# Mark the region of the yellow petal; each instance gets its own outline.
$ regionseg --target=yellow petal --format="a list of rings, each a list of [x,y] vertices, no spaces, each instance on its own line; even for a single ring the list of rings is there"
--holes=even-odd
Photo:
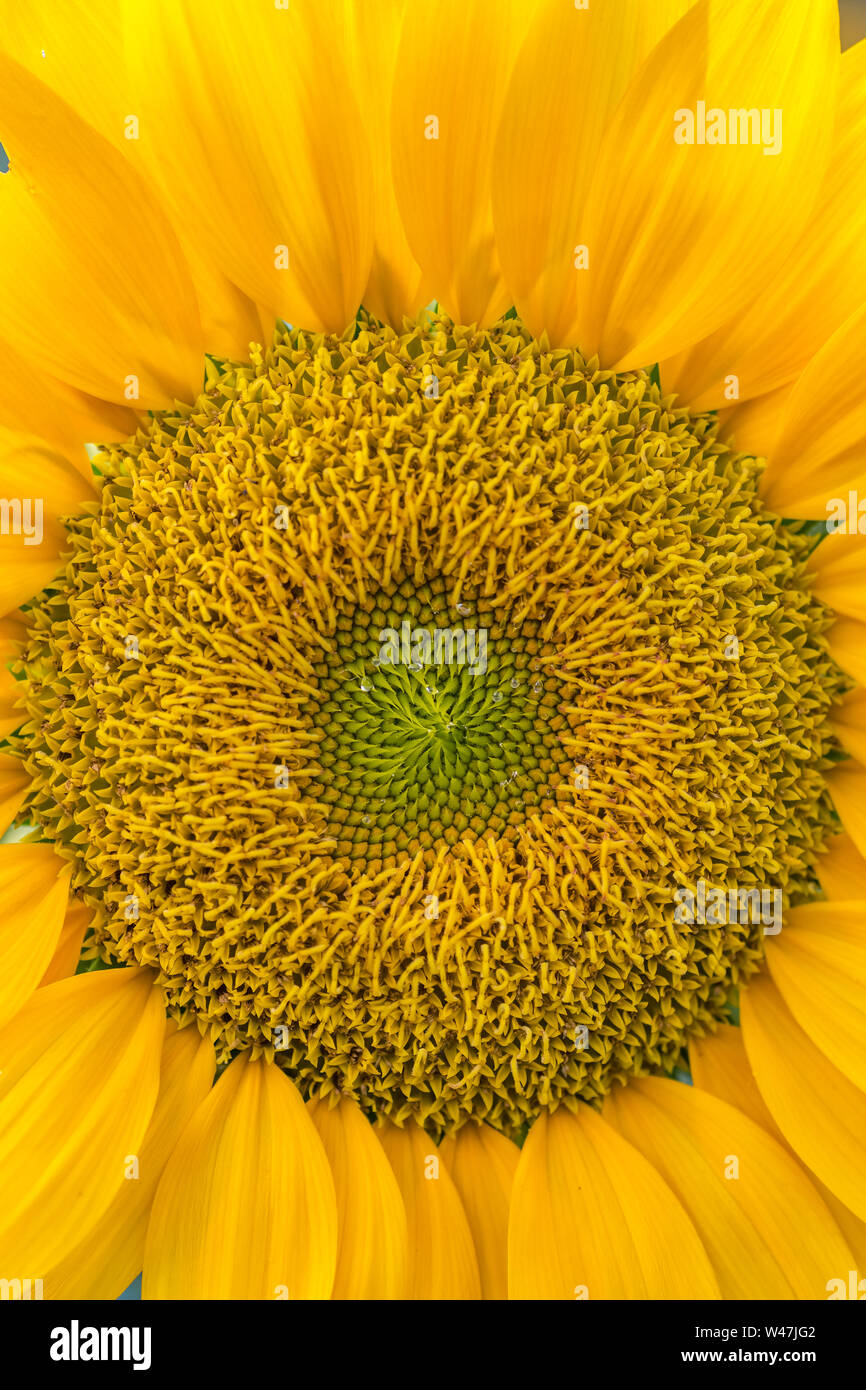
[[[0,1029],[25,1005],[38,985],[57,947],[64,921],[69,891],[69,870],[49,845],[11,844],[0,846]]]
[[[422,289],[420,267],[412,254],[400,214],[394,188],[391,141],[391,111],[398,45],[407,0],[377,0],[377,5],[355,5],[351,10],[349,48],[353,72],[357,74],[357,88],[372,159],[374,218],[374,246],[370,275],[363,297],[364,306],[384,322],[400,330],[404,315],[415,316],[435,295]]]
[[[0,753],[0,836],[8,829],[20,809],[30,785],[31,779],[20,759]]]
[[[156,1101],[164,1020],[162,998],[149,971],[131,968],[86,973],[38,990],[0,1034],[0,1187],[4,1193],[0,1220],[0,1269],[45,1271],[64,1257],[98,1221],[122,1182],[126,1155],[138,1152]]]
[[[719,412],[720,437],[742,453],[764,458],[769,456],[779,436],[786,406],[794,385],[790,384]],[[663,375],[662,384],[668,390],[668,382]]]
[[[726,1024],[720,1026],[716,1032],[704,1038],[691,1038],[689,1042],[689,1063],[694,1085],[733,1105],[780,1142],[786,1142],[761,1096],[747,1059],[741,1028]]]
[[[188,1122],[211,1088],[215,1070],[214,1047],[191,1026],[179,1032],[173,1023],[168,1023],[162,1053],[159,1090],[152,1117],[138,1153],[128,1155],[124,1178],[111,1204],[87,1238],[70,1251],[44,1278],[44,1296],[49,1299],[117,1299],[142,1269],[146,1235],[152,1202],[160,1177]]]
[[[412,4],[407,7],[396,65],[391,120],[394,185],[409,245],[441,305],[457,322],[491,324],[510,306],[511,298],[502,280],[494,239],[491,199],[492,152],[510,74],[536,0],[477,0],[469,7],[461,0],[438,0],[435,6]]]
[[[458,1192],[432,1141],[415,1121],[408,1121],[404,1128],[385,1122],[377,1131],[402,1193],[408,1222],[408,1298],[414,1300],[471,1300],[481,1298],[478,1265],[469,1225]]]
[[[125,37],[137,104],[141,110],[140,151],[166,193],[175,221],[206,258],[256,303],[265,304],[297,327],[342,332],[355,317],[369,274],[372,252],[372,185],[369,147],[346,57],[349,0],[297,0],[286,9],[231,0],[204,4],[191,0],[155,0],[143,6],[132,0],[124,6]]]
[[[454,1136],[443,1140],[439,1151],[460,1196],[471,1230],[479,1266],[482,1299],[503,1300],[508,1298],[507,1245],[510,1196],[520,1151],[517,1146],[489,1125],[468,1123]]]
[[[866,43],[861,43],[841,56],[839,98],[829,166],[818,198],[803,234],[789,256],[779,263],[752,302],[717,331],[674,362],[662,364],[661,379],[665,391],[675,391],[695,411],[714,409],[725,403],[725,379],[735,373],[741,400],[770,392],[799,377],[813,356],[866,297],[866,258],[860,253],[866,233],[866,200],[851,195],[860,184],[866,128]]]
[[[408,1257],[406,1212],[396,1179],[374,1128],[351,1097],[346,1096],[333,1108],[324,1100],[308,1101],[308,1108],[328,1158],[336,1192],[338,1241],[337,1270],[331,1297],[335,1300],[367,1300],[400,1299],[405,1295]]]
[[[819,1298],[824,1296],[828,1270],[850,1268],[850,1251],[817,1192],[788,1151],[738,1109],[697,1088],[669,1080],[647,1078],[618,1089],[606,1102],[604,1113],[660,1173],[690,1217],[710,1259],[723,1299]]]
[[[598,352],[603,363],[623,371],[672,356],[712,332],[746,306],[795,243],[811,211],[826,168],[833,131],[838,70],[838,12],[835,0],[743,0],[700,0],[661,41],[629,87],[603,140],[578,239],[589,247],[590,263],[577,339],[583,351]],[[762,143],[700,144],[695,116],[695,144],[677,143],[675,129],[687,129],[679,112],[697,113],[700,100],[708,111],[782,111],[781,149],[768,157]]]
[[[169,1158],[155,1197],[148,1231],[143,1271],[144,1299],[328,1299],[334,1280],[337,1244],[337,1211],[333,1182],[323,1146],[296,1087],[277,1066],[243,1053],[232,1062],[194,1114]]]
[[[847,761],[838,764],[826,776],[825,780],[836,810],[850,835],[861,854],[866,854],[866,771],[857,762]]]
[[[131,96],[120,23],[120,4],[101,0],[71,0],[62,6],[41,3],[18,7],[4,28],[4,47],[14,58],[55,91],[135,164],[139,162],[140,119]],[[250,342],[260,338],[254,304],[226,277],[207,263],[196,240],[186,240],[184,224],[175,225],[195,288],[200,313],[204,351],[229,358],[247,357]],[[85,441],[102,443],[134,433],[135,424],[115,436],[98,429],[81,436]],[[139,120],[137,133],[130,118]]]
[[[832,710],[831,727],[848,753],[862,764],[866,764],[866,690],[859,687],[847,694]]]
[[[861,365],[866,349],[866,303],[843,324],[814,356],[796,383],[786,406],[779,437],[770,454],[768,466],[760,480],[759,491],[767,506],[784,516],[826,519],[834,498],[847,501],[848,490],[866,487],[866,400],[864,396]]]
[[[812,1041],[854,1084],[866,1091],[866,900],[846,903],[813,903],[790,910],[779,939],[766,938],[766,960],[774,982],[792,1014]]]
[[[46,0],[34,0],[31,4],[6,8],[3,25],[3,44],[5,51],[56,92],[86,120],[111,140],[120,141],[123,137],[123,121],[129,110],[122,56],[118,5],[112,0],[68,0],[61,6]]]
[[[762,1096],[784,1136],[801,1160],[811,1168],[833,1193],[862,1220],[866,1218],[866,1187],[863,1180],[863,1156],[866,1143],[866,1096],[828,1060],[797,1023],[770,976],[763,972],[743,991],[740,1003],[744,1042],[751,1068]]]
[[[18,707],[18,701],[21,690],[20,684],[9,669],[9,663],[19,658],[22,644],[26,636],[26,628],[21,614],[16,612],[0,618],[0,738],[4,738],[23,722],[25,715]]]
[[[274,325],[264,339],[260,327],[256,305],[225,275],[206,261],[197,247],[185,240],[182,227],[179,231],[182,244],[189,263],[200,312],[204,350],[210,354],[235,360],[248,360],[251,343],[270,343]]]
[[[61,456],[36,440],[18,440],[0,433],[0,614],[6,613],[37,593],[55,577],[62,565],[61,557],[68,545],[63,519],[78,512],[83,502],[94,499],[94,487]]]
[[[836,531],[822,541],[809,556],[807,567],[811,573],[813,592],[834,611],[861,622],[866,621],[866,536]],[[833,628],[828,632],[828,641],[833,651]]]
[[[73,387],[120,405],[144,409],[170,407],[176,397],[190,401],[200,392],[203,374],[201,331],[192,284],[175,234],[140,176],[115,149],[46,86],[5,55],[0,55],[0,127],[11,168],[0,180],[0,286],[4,307],[4,337],[41,369]]]
[[[60,936],[57,945],[47,968],[39,983],[41,987],[72,976],[75,974],[87,928],[91,925],[93,914],[86,904],[70,897]]]
[[[694,1085],[728,1102],[763,1128],[799,1161],[773,1119],[759,1092],[746,1055],[741,1028],[723,1024],[715,1034],[703,1039],[689,1041],[689,1059]],[[866,1268],[866,1224],[858,1218],[807,1168],[802,1168],[830,1212],[854,1255],[858,1268]]]
[[[828,900],[845,901],[866,899],[866,859],[859,851],[849,835],[843,833],[832,836],[827,842],[825,850],[817,865],[816,872]]]
[[[126,438],[135,432],[139,423],[132,410],[110,404],[89,396],[38,370],[9,344],[0,340],[0,425],[26,435],[40,437],[68,458],[76,469],[88,480],[92,477],[91,463],[83,446],[86,442],[102,444]]]
[[[839,666],[861,684],[866,683],[866,624],[853,619],[837,618],[827,634],[827,640],[832,654]]]
[[[542,1113],[535,1122],[522,1149],[512,1191],[509,1233],[509,1288],[512,1299],[718,1299],[718,1285],[693,1224],[667,1185],[641,1154],[589,1107],[581,1104],[578,1115],[559,1108],[552,1116]]]
[[[511,296],[525,322],[537,337],[546,331],[553,343],[576,343],[589,352],[593,346],[582,338],[586,278],[593,273],[595,247],[590,253],[590,270],[575,269],[577,245],[584,242],[586,204],[605,133],[632,77],[664,33],[683,16],[694,0],[662,0],[648,5],[639,0],[618,0],[617,6],[594,4],[582,11],[556,0],[545,0],[536,9],[509,86],[494,152],[493,202],[497,247]]]

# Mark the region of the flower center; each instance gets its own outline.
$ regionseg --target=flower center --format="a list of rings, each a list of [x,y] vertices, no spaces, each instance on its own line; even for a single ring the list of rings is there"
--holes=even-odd
[[[763,957],[762,915],[678,910],[699,888],[777,893],[786,906],[814,894],[814,864],[832,818],[822,774],[832,742],[824,717],[841,679],[825,650],[826,618],[803,578],[807,539],[764,512],[755,492],[759,466],[719,443],[714,420],[671,408],[643,371],[617,376],[533,341],[513,318],[482,334],[438,320],[398,335],[362,320],[352,340],[286,333],[247,364],[211,364],[209,387],[189,410],[156,416],[133,441],[100,454],[101,500],[70,524],[72,554],[64,578],[32,605],[25,668],[31,721],[18,741],[35,784],[26,812],[75,864],[74,888],[96,910],[96,941],[105,959],[153,966],[175,1017],[194,1015],[224,1061],[238,1048],[271,1051],[307,1092],[350,1091],[373,1113],[416,1115],[440,1133],[475,1115],[514,1133],[543,1106],[601,1096],[616,1078],[674,1064],[690,1031],[709,1028]]]
[[[551,808],[554,784],[570,769],[561,739],[568,726],[558,707],[563,697],[553,673],[543,674],[537,622],[514,626],[484,598],[449,604],[447,580],[441,576],[419,586],[407,579],[391,594],[381,594],[338,621],[333,658],[321,665],[319,723],[326,733],[318,748],[325,776],[309,790],[326,807],[339,855],[374,874],[420,854],[432,865],[441,846],[477,840],[489,832],[513,843],[531,813]]]

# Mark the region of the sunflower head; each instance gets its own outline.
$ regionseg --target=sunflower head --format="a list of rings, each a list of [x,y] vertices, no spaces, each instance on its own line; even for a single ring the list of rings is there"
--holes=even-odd
[[[866,349],[866,200],[856,196],[866,129],[866,45],[839,55],[837,0],[263,0],[155,0],[46,6],[38,0],[4,16],[0,70],[0,300],[0,831],[0,986],[0,1291],[17,1271],[44,1271],[48,1297],[116,1297],[143,1267],[145,1297],[822,1297],[865,1251],[866,989],[866,618],[863,533],[824,535],[826,515],[859,518],[866,430],[860,366]]]
[[[439,1133],[475,1117],[515,1132],[544,1106],[599,1099],[616,1079],[673,1064],[690,1032],[723,1017],[732,990],[760,964],[761,921],[679,923],[675,892],[698,882],[745,889],[773,884],[788,904],[807,897],[830,814],[823,778],[826,712],[840,679],[821,642],[825,619],[803,576],[806,542],[766,514],[755,492],[760,469],[719,441],[715,421],[674,408],[644,371],[618,375],[535,341],[515,318],[478,333],[436,316],[398,334],[367,319],[343,339],[283,331],[245,366],[221,364],[190,411],[159,415],[129,444],[104,451],[101,500],[71,524],[73,551],[63,584],[32,609],[26,662],[31,722],[21,744],[35,786],[27,807],[75,863],[75,886],[99,915],[95,938],[107,959],[155,967],[176,1017],[196,1016],[225,1063],[239,1049],[276,1055],[309,1093],[351,1093],[371,1112],[400,1121],[419,1114]]]

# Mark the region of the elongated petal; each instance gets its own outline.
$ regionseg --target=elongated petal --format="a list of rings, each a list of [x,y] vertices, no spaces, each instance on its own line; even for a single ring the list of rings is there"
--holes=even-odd
[[[271,315],[270,331],[263,335],[259,321],[256,305],[225,275],[206,261],[195,246],[183,240],[183,229],[179,229],[199,305],[204,346],[206,353],[235,360],[247,360],[252,342],[270,345],[275,325],[275,316]]]
[[[86,932],[91,923],[93,914],[84,902],[70,898],[58,942],[47,968],[39,983],[40,987],[74,976]]]
[[[862,854],[866,854],[866,770],[857,762],[847,761],[837,765],[826,777],[826,783],[836,809],[847,831]]]
[[[448,313],[460,323],[493,323],[511,304],[509,293],[502,280],[494,241],[491,187],[493,146],[513,64],[536,0],[477,0],[469,7],[461,0],[441,0],[434,6],[411,4],[406,9],[396,66],[391,121],[394,184],[409,244],[434,294]]]
[[[422,288],[420,268],[409,246],[395,195],[391,139],[392,101],[399,40],[408,0],[378,0],[377,6],[357,5],[350,10],[349,58],[357,83],[361,112],[365,122],[372,162],[374,210],[374,247],[370,275],[363,297],[364,306],[381,320],[400,330],[404,315],[415,316],[434,296],[432,288],[427,292]]]
[[[735,373],[741,400],[774,391],[797,378],[817,352],[866,298],[866,260],[861,250],[866,232],[866,201],[851,194],[860,184],[866,135],[866,41],[841,54],[839,97],[829,165],[817,202],[803,233],[790,255],[776,266],[755,299],[708,338],[674,361],[660,366],[663,389],[677,392],[694,410],[714,409],[725,403],[726,378]]]
[[[513,1185],[509,1231],[509,1289],[511,1298],[542,1299],[609,1298],[718,1299],[718,1285],[694,1226],[672,1192],[648,1161],[587,1105],[576,1115],[562,1109],[536,1120],[523,1147]]]
[[[742,403],[719,411],[720,437],[735,447],[739,452],[765,458],[770,455],[779,436],[786,407],[793,388],[793,382],[776,390],[753,398]]]
[[[56,92],[135,164],[145,165],[139,156],[142,138],[140,109],[132,96],[122,32],[120,0],[72,0],[61,6],[37,0],[31,5],[17,7],[10,24],[4,26],[4,46],[13,57]],[[187,236],[182,222],[174,223],[193,282],[201,320],[204,351],[229,358],[247,357],[250,342],[261,339],[254,304],[231,281],[207,262],[199,242]],[[101,443],[133,433],[135,426],[115,435],[99,429],[81,436],[88,441]],[[163,76],[152,71],[152,81],[164,80]]]
[[[849,489],[862,490],[866,482],[866,398],[863,391],[862,362],[866,349],[866,303],[839,328],[814,357],[794,386],[783,416],[780,435],[769,456],[769,464],[760,481],[759,491],[768,506],[783,516],[826,519],[832,499],[841,498],[847,502]]]
[[[159,1185],[148,1229],[143,1274],[144,1299],[328,1299],[336,1268],[337,1212],[333,1183],[324,1148],[296,1087],[278,1067],[244,1054],[231,1063],[194,1115],[171,1154]]]
[[[807,566],[812,575],[812,591],[835,612],[866,623],[866,536],[838,532],[832,534],[822,541],[810,555]],[[828,632],[828,641],[833,651],[833,627]]]
[[[482,1298],[492,1300],[505,1300],[508,1296],[508,1272],[507,1249],[509,1211],[512,1185],[520,1154],[517,1146],[490,1126],[469,1123],[463,1126],[455,1136],[443,1140],[439,1150],[461,1198],[471,1230],[479,1265]]]
[[[725,1024],[706,1038],[691,1038],[689,1042],[689,1064],[694,1085],[714,1095],[732,1105],[782,1143],[786,1142],[762,1097],[748,1062],[741,1027]]]
[[[837,618],[828,633],[827,638],[833,657],[841,668],[861,684],[866,683],[866,624],[855,619]]]
[[[592,345],[581,339],[586,281],[595,261],[591,252],[589,270],[575,268],[577,244],[584,241],[586,203],[605,134],[631,79],[664,33],[684,15],[693,0],[664,0],[648,4],[641,0],[618,0],[617,5],[593,4],[584,11],[556,0],[544,0],[536,9],[509,86],[494,152],[493,204],[498,252],[511,296],[525,322],[538,337],[545,331],[554,343],[575,343],[590,352]]]
[[[21,645],[26,635],[26,627],[19,612],[10,612],[4,617],[0,616],[0,738],[4,738],[21,724],[25,716],[18,706],[18,702],[21,686],[9,669],[9,664],[20,657]]]
[[[772,979],[765,973],[758,976],[741,995],[741,1016],[744,1040],[749,1062],[762,1096],[784,1136],[801,1160],[808,1165],[837,1197],[862,1220],[866,1219],[866,1190],[863,1155],[866,1142],[866,1095],[836,1068],[796,1022]]]
[[[22,844],[0,845],[0,1029],[22,1008],[38,985],[58,945],[66,910],[69,891],[69,869],[50,846]]]
[[[831,726],[847,752],[862,764],[866,764],[866,690],[859,687],[846,695],[843,699],[832,711]]]
[[[846,903],[814,903],[790,910],[779,939],[768,938],[766,945],[767,964],[774,982],[795,1019],[836,1067],[860,1088],[866,1091],[866,900]]]
[[[822,1298],[829,1270],[848,1267],[849,1250],[829,1212],[794,1158],[759,1126],[734,1107],[694,1087],[652,1077],[629,1085],[612,1096],[603,1112],[659,1172],[688,1213],[711,1260],[723,1298],[763,1299]],[[797,1223],[791,1223],[791,1209],[797,1211]]]
[[[38,370],[10,344],[0,340],[0,425],[24,435],[39,437],[58,449],[88,481],[92,475],[90,461],[83,447],[85,443],[108,443],[133,435],[139,422],[132,410],[97,400]]]
[[[158,1097],[139,1153],[128,1155],[123,1180],[110,1206],[88,1236],[44,1277],[44,1296],[50,1299],[117,1299],[142,1269],[151,1205],[161,1174],[185,1127],[211,1088],[216,1064],[211,1042],[200,1037],[195,1027],[178,1031],[175,1024],[168,1024],[163,1045]]]
[[[0,181],[0,284],[4,305],[4,335],[44,371],[73,387],[115,403],[143,409],[171,406],[176,398],[192,400],[201,388],[203,373],[201,330],[193,288],[176,236],[139,175],[116,150],[49,89],[7,57],[0,54],[0,126],[11,169]],[[74,216],[75,236],[69,236],[69,222]]]
[[[308,1108],[328,1158],[336,1192],[338,1237],[337,1270],[331,1299],[399,1299],[405,1296],[408,1260],[406,1211],[397,1181],[374,1128],[351,1097],[345,1097],[333,1108],[324,1100],[308,1101]]]
[[[61,566],[61,557],[68,545],[63,518],[76,514],[83,502],[94,499],[94,487],[58,453],[34,440],[17,440],[0,432],[0,520],[3,524],[0,536],[0,614],[6,613],[37,593],[54,578]]]
[[[19,759],[0,753],[0,836],[7,830],[21,806],[26,795],[31,779]]]
[[[68,0],[62,5],[51,4],[51,0],[33,0],[30,4],[6,8],[3,27],[3,47],[10,55],[53,89],[87,121],[108,138],[118,142],[123,137],[123,119],[130,113],[123,61],[119,6],[115,0]]]
[[[738,1027],[723,1025],[716,1033],[707,1038],[689,1041],[689,1060],[694,1085],[727,1102],[758,1124],[800,1162],[797,1156],[776,1124],[759,1091],[750,1067],[743,1042],[743,1030]],[[812,1171],[800,1164],[842,1233],[854,1255],[858,1268],[866,1268],[866,1225],[840,1201]]]
[[[134,968],[87,973],[37,990],[16,1017],[0,1032],[0,1184],[4,1195],[0,1217],[0,1267],[6,1270],[46,1270],[63,1258],[88,1232],[106,1210],[123,1179],[126,1155],[138,1152],[155,1104],[165,1017],[160,992],[153,988],[151,972]]]
[[[341,332],[353,321],[368,279],[372,253],[372,176],[366,131],[350,75],[345,46],[349,12],[347,0],[297,0],[285,9],[233,0],[155,0],[143,7],[133,0],[124,7],[125,37],[141,119],[140,150],[167,196],[176,222],[202,249],[202,255],[258,304],[267,305],[295,326]]]
[[[835,835],[828,840],[825,851],[818,862],[816,871],[822,887],[828,899],[836,901],[866,900],[866,858],[862,855],[849,835],[844,833]]]
[[[780,7],[775,0],[701,0],[661,41],[628,88],[603,143],[578,238],[589,247],[585,311],[580,314],[576,338],[583,351],[598,352],[603,363],[625,371],[671,356],[714,331],[748,304],[804,228],[826,168],[834,122],[838,63],[838,12],[834,0],[794,0]],[[766,132],[766,142],[757,138],[735,143],[701,144],[699,101],[723,115],[727,135],[732,111],[781,112]],[[678,143],[675,132],[689,136],[688,114],[692,113],[694,143]],[[756,218],[761,220],[761,237],[755,238]]]
[[[377,1131],[402,1193],[408,1224],[408,1298],[414,1300],[472,1300],[480,1298],[480,1282],[476,1254],[468,1221],[456,1188],[432,1141],[416,1123],[409,1121],[403,1129],[388,1122]]]

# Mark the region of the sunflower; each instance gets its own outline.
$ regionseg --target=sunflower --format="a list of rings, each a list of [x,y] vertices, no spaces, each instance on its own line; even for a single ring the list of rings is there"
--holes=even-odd
[[[866,937],[866,550],[858,526],[864,463],[866,43],[840,54],[836,0],[290,0],[72,0],[5,15],[0,73],[2,239],[0,685],[0,1035],[0,1272],[6,1289],[41,1278],[46,1298],[116,1298],[141,1270],[150,1299],[828,1298],[866,1270]]]

